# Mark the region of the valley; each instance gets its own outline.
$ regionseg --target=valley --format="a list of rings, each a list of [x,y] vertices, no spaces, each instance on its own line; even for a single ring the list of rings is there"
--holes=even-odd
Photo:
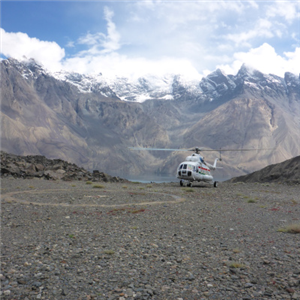
[[[300,143],[300,78],[290,73],[286,73],[284,78],[259,72],[243,66],[235,76],[226,74],[218,69],[197,83],[188,81],[178,75],[171,75],[167,78],[140,78],[135,83],[123,78],[105,79],[103,75],[91,76],[76,74],[51,74],[34,60],[20,61],[9,59],[0,62],[1,78],[1,150],[18,155],[44,155],[49,158],[59,158],[79,165],[89,170],[98,170],[121,177],[151,174],[175,174],[177,166],[190,153],[184,152],[132,151],[127,147],[188,148],[198,146],[209,149],[221,149],[262,148],[271,150],[244,152],[222,152],[222,170],[217,171],[220,177],[230,177],[245,174],[299,155]],[[208,162],[219,156],[219,152],[203,152]]]

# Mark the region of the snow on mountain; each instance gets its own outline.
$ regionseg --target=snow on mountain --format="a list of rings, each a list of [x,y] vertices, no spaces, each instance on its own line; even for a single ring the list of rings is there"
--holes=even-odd
[[[131,79],[125,78],[118,78],[112,79],[111,84],[112,88],[116,91],[117,94],[122,100],[127,101],[143,102],[149,99],[165,98],[167,100],[172,100],[171,79],[166,77],[161,79],[153,76],[149,76],[146,78]]]
[[[56,79],[76,86],[79,91],[83,93],[97,93],[107,97],[118,98],[124,101],[135,102],[143,102],[146,100],[159,99],[168,100],[172,100],[180,98],[183,91],[192,94],[196,96],[201,94],[202,90],[199,85],[199,81],[193,81],[181,75],[170,74],[160,77],[152,75],[147,75],[136,79],[114,76],[116,77],[106,77],[101,73],[91,75],[75,73],[62,70],[62,71],[53,73],[49,72],[45,69],[33,59],[20,61],[10,58],[6,62],[14,64],[25,79],[36,78],[42,74],[52,76]]]
[[[159,99],[168,100],[174,100],[181,96],[177,93],[179,87],[193,94],[197,95],[202,93],[199,82],[187,80],[187,79],[180,75],[169,74],[162,77],[160,77],[149,75],[135,79],[122,77],[105,78],[101,73],[94,75],[87,75],[75,73],[70,73],[63,71],[52,74],[56,79],[68,82],[74,85],[82,92],[88,93],[93,92],[99,92],[104,96],[111,97],[115,96],[124,101],[135,102],[143,102],[147,100]],[[106,92],[109,88],[110,92]]]
[[[117,77],[111,80],[110,87],[115,91],[119,98],[125,101],[143,102],[146,100],[160,99],[167,100],[173,100],[178,98],[177,92],[177,88],[180,86],[193,93],[201,93],[201,89],[199,86],[198,82],[188,81],[180,75],[168,74],[163,77],[159,77],[151,75],[144,76],[137,79],[119,78]]]
[[[23,78],[28,79],[35,79],[39,76],[43,74],[46,75],[48,72],[39,64],[33,59],[25,59],[21,61],[11,58],[10,58],[6,60],[3,60],[5,64],[9,65],[10,64],[14,66],[22,75]]]
[[[63,71],[59,71],[61,72],[52,73],[52,76],[59,80],[67,82],[77,87],[80,92],[87,93],[99,93],[104,96],[107,97],[116,98],[117,96],[113,90],[110,87],[106,81],[103,77],[101,73],[93,75],[88,75],[71,72]]]
[[[124,101],[141,103],[147,100],[161,99],[164,100],[197,99],[202,102],[209,101],[209,102],[222,97],[227,97],[233,94],[238,87],[245,86],[257,90],[269,90],[274,93],[275,92],[287,90],[294,88],[298,89],[299,85],[299,77],[290,73],[286,73],[284,79],[272,74],[264,74],[245,65],[244,64],[236,75],[226,75],[222,70],[218,69],[200,80],[195,80],[176,74],[170,74],[160,77],[149,74],[139,78],[111,77],[106,77],[101,73],[89,75],[63,71],[51,73],[46,70],[33,59],[25,59],[21,62],[11,58],[6,61],[15,65],[17,69],[25,79],[35,79],[42,74],[48,76],[52,76],[56,79],[74,85],[81,93],[95,93],[107,97],[120,99]]]

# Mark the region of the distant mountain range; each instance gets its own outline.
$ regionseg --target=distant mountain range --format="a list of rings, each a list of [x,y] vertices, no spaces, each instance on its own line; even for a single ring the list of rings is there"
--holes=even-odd
[[[84,167],[89,170],[98,169],[109,174],[122,176],[155,173],[174,174],[178,165],[188,154],[183,152],[131,151],[128,147],[190,148],[195,146],[218,149],[264,148],[273,150],[242,152],[223,152],[223,169],[218,171],[217,176],[229,177],[251,172],[271,164],[280,162],[300,154],[300,77],[290,73],[285,73],[284,78],[250,69],[243,65],[235,76],[217,70],[198,82],[189,80],[179,75],[169,75],[162,78],[151,76],[134,80],[126,78],[106,78],[100,73],[95,76],[64,72],[50,73],[32,59],[25,61],[7,59],[0,62],[1,82],[1,150],[19,155],[44,155],[49,158],[60,158]],[[212,160],[218,153],[203,153],[208,161]]]

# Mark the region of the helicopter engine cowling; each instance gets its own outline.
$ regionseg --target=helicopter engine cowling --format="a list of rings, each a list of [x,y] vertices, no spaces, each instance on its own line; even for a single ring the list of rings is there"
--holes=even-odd
[[[198,162],[201,161],[200,158],[201,156],[197,154],[194,154],[190,156],[187,156],[185,160],[188,161],[194,162]]]

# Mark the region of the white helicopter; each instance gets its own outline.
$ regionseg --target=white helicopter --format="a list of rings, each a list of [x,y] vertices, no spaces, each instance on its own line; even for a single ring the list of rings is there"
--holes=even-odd
[[[213,181],[213,177],[211,174],[211,170],[215,170],[217,168],[217,160],[222,161],[222,158],[216,158],[213,165],[209,164],[210,163],[205,162],[204,157],[198,153],[202,150],[197,147],[189,151],[196,151],[191,155],[186,157],[185,161],[179,164],[177,171],[177,178],[180,179],[180,185],[183,186],[184,181],[187,181],[187,186],[192,186],[193,181],[199,182],[201,181],[213,183],[214,187],[217,187],[217,181]]]
[[[212,183],[214,187],[217,187],[218,183],[217,181],[214,181],[211,171],[221,167],[217,167],[217,161],[222,161],[221,152],[224,151],[243,151],[264,150],[262,149],[204,149],[197,147],[190,149],[172,149],[152,148],[132,147],[128,147],[132,150],[155,151],[195,151],[192,155],[186,157],[185,161],[180,163],[177,169],[177,173],[176,177],[180,180],[180,185],[183,186],[185,182],[190,188],[193,182],[205,182]],[[220,157],[215,159],[213,165],[205,162],[204,158],[199,153],[205,151],[217,151],[220,153]]]

